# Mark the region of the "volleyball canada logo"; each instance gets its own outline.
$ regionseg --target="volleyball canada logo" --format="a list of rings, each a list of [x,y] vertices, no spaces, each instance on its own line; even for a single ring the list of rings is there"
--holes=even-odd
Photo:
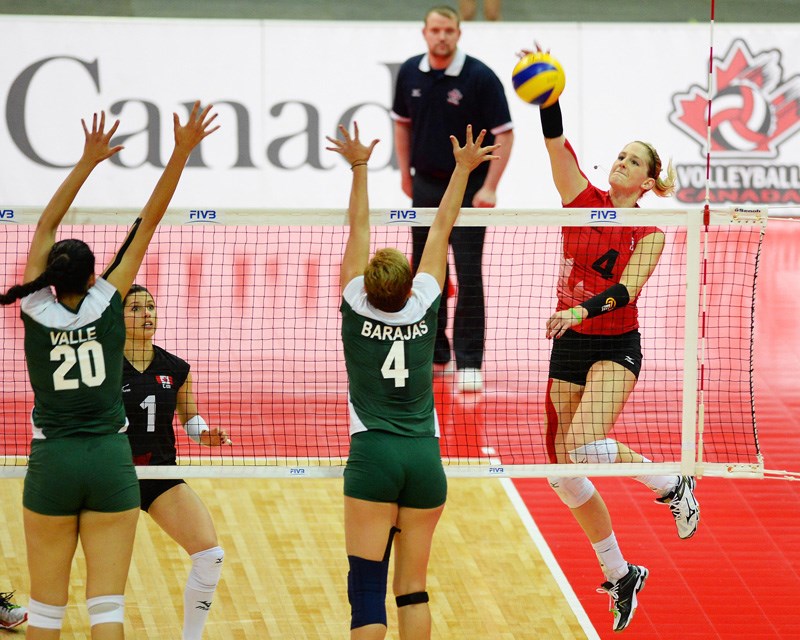
[[[711,168],[709,200],[713,202],[772,204],[800,202],[800,167],[796,164],[782,165],[774,161],[779,155],[779,146],[800,131],[800,74],[785,78],[780,51],[772,49],[753,54],[743,40],[736,39],[722,59],[715,58],[710,119]],[[698,143],[701,156],[705,159],[708,134],[708,106],[705,87],[693,85],[686,92],[673,94],[673,110],[669,115],[670,122]],[[695,165],[677,164],[679,189],[676,194],[679,201],[696,203],[705,201],[706,165],[704,161]]]

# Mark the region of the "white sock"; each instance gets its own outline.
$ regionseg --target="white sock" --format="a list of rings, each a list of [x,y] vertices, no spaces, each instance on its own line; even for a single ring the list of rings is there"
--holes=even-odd
[[[193,563],[184,592],[184,613],[183,640],[201,640],[203,631],[209,612],[215,590],[219,580],[224,556],[223,550],[219,546],[196,553],[190,556]]]
[[[680,482],[680,476],[646,475],[634,476],[634,479],[644,484],[661,497],[668,495]],[[643,457],[643,462],[652,462],[648,459]]]
[[[610,536],[598,542],[592,544],[600,564],[602,570],[608,581],[612,582],[616,582],[628,573],[628,565],[623,557],[614,533],[612,532]]]

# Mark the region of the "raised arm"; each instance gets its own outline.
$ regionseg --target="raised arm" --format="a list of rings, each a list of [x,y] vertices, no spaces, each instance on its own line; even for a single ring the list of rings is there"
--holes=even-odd
[[[451,135],[450,137],[456,164],[449,183],[431,226],[417,271],[429,273],[435,277],[441,289],[444,284],[449,236],[459,214],[470,172],[483,162],[499,158],[491,154],[499,145],[484,147],[480,146],[486,133],[484,129],[473,142],[472,126],[468,124],[466,132],[466,142],[464,147],[460,147],[456,138]]]
[[[367,184],[368,162],[378,139],[373,139],[368,147],[360,143],[358,125],[354,122],[354,138],[350,136],[343,124],[338,126],[343,139],[326,137],[334,146],[325,148],[342,155],[349,162],[353,174],[348,211],[349,234],[340,269],[340,290],[342,291],[353,278],[363,274],[369,261],[370,243],[369,209]]]
[[[105,132],[105,113],[101,112],[98,120],[98,113],[93,115],[91,132],[85,122],[81,120],[85,136],[84,150],[81,157],[47,204],[37,224],[32,240],[22,282],[27,283],[39,277],[45,270],[49,253],[55,242],[56,231],[80,189],[96,166],[122,149],[122,146],[109,147],[109,143],[119,125],[119,120],[116,120],[109,130]]]
[[[124,297],[134,280],[156,228],[163,217],[176,189],[185,165],[193,149],[206,137],[220,127],[212,125],[217,116],[210,114],[212,104],[201,110],[199,100],[194,105],[186,125],[181,125],[177,114],[173,114],[175,146],[168,162],[148,201],[113,260],[103,275],[120,293]]]
[[[577,160],[564,135],[560,105],[557,102],[549,107],[540,110],[540,116],[546,149],[548,153],[554,183],[564,204],[572,202],[588,185],[588,181],[580,169]]]

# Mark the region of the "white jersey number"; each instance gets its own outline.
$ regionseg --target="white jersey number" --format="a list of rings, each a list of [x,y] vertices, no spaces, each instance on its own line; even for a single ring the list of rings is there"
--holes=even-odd
[[[82,343],[76,348],[70,345],[58,345],[50,351],[50,358],[51,362],[63,361],[53,374],[53,384],[56,391],[77,389],[82,381],[87,387],[96,387],[102,384],[106,378],[106,371],[102,347],[99,342],[92,340]],[[77,362],[79,369],[80,379],[66,377]]]
[[[148,395],[139,406],[147,411],[147,432],[155,432],[156,408],[156,395]]]
[[[405,354],[403,341],[395,341],[392,346],[381,368],[381,372],[384,379],[393,379],[395,387],[405,387],[407,378],[409,377],[409,371],[405,366]]]

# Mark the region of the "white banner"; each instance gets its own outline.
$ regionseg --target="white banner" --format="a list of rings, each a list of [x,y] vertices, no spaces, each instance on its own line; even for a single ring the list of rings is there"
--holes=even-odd
[[[172,112],[184,118],[195,99],[214,102],[222,129],[202,144],[201,158],[187,170],[172,204],[194,209],[346,207],[351,174],[339,156],[324,150],[338,123],[359,120],[363,137],[380,137],[371,168],[371,206],[393,208],[408,207],[393,160],[392,126],[388,114],[392,101],[394,72],[405,59],[424,50],[420,23],[167,20],[0,17],[5,53],[0,70],[0,88],[5,127],[0,128],[0,212],[15,205],[43,206],[81,153],[83,136],[79,120],[101,109],[122,121],[118,132],[126,147],[114,160],[99,167],[77,199],[76,206],[139,207],[145,202],[172,147]],[[703,202],[706,180],[706,100],[710,38],[708,25],[678,24],[464,23],[461,48],[490,65],[505,83],[515,127],[515,146],[498,194],[498,206],[528,208],[559,207],[543,145],[537,110],[515,97],[510,80],[516,51],[537,41],[559,59],[567,74],[567,85],[561,101],[567,133],[590,180],[602,187],[617,152],[634,138],[653,142],[665,161],[671,156],[678,169],[681,186],[677,198],[663,200],[649,196],[640,204],[650,208]],[[795,24],[746,25],[724,24],[715,26],[713,96],[711,202],[800,205],[800,43]]]

